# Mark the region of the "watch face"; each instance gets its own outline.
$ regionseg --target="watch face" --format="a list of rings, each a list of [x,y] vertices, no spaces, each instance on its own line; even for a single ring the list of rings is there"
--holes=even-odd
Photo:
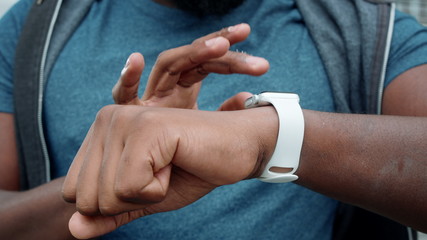
[[[299,96],[296,94],[292,93],[272,92],[263,92],[261,93],[253,96],[249,98],[245,101],[245,108],[250,108],[262,106],[266,106],[271,105],[271,101],[275,99],[285,99],[294,100],[298,102],[299,102]]]
[[[259,94],[262,99],[270,98],[287,99],[295,99],[299,100],[299,96],[297,94],[293,93],[275,92],[261,92],[263,93]]]
[[[245,101],[245,108],[252,108],[260,106],[260,99],[259,95],[254,95],[252,96]]]

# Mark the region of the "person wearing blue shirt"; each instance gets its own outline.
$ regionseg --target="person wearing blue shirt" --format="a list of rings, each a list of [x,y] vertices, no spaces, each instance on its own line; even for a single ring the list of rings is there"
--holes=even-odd
[[[49,239],[63,239],[71,237],[67,223],[76,238],[89,238],[101,235],[103,239],[331,239],[338,200],[360,206],[420,230],[427,231],[423,218],[427,215],[423,200],[426,196],[426,172],[427,100],[424,93],[427,87],[427,30],[408,15],[396,11],[384,86],[383,114],[409,117],[338,114],[325,66],[294,0],[266,1],[205,1],[218,3],[207,8],[192,1],[112,0],[95,1],[85,18],[68,41],[54,65],[45,86],[43,116],[51,161],[53,181],[32,190],[16,193],[19,188],[17,158],[13,127],[13,76],[15,49],[24,21],[33,1],[21,0],[0,20],[0,126],[2,134],[0,141],[1,186],[0,197],[5,202],[0,210],[7,222],[0,224],[0,235]],[[272,106],[243,110],[243,100],[254,94],[265,90],[298,93],[305,120],[305,134],[296,184],[268,184],[256,180],[275,148],[278,129],[278,117]],[[61,200],[61,190],[66,200],[78,204],[65,203]],[[67,178],[62,190],[65,174]]]

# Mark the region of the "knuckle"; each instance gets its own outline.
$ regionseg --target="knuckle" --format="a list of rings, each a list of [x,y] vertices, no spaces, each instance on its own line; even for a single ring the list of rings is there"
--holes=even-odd
[[[150,204],[157,203],[163,201],[166,197],[166,191],[160,188],[154,188],[150,185],[146,186],[141,186],[125,187],[119,185],[114,189],[116,197],[121,200],[127,202],[129,202],[141,204]]]
[[[248,54],[244,52],[234,51],[230,51],[227,53],[227,57],[231,59],[232,60],[238,61],[241,62],[245,62],[246,59],[249,55]]]
[[[223,28],[219,31],[217,33],[217,37],[220,36],[227,36],[230,32],[229,33],[229,29],[230,28],[226,27],[224,28]]]
[[[203,64],[199,65],[196,67],[196,72],[201,75],[204,76],[208,75],[209,73],[210,72],[205,69]]]
[[[137,183],[129,181],[126,179],[119,179],[119,181],[116,181],[113,188],[114,194],[117,198],[123,201],[132,201],[132,200],[137,198],[138,196],[137,192],[138,192],[137,188],[134,186],[139,183]]]
[[[123,201],[130,202],[135,202],[138,198],[138,191],[136,191],[133,189],[125,188],[122,186],[117,186],[116,188],[115,186],[114,192],[117,198]]]
[[[145,109],[139,113],[138,120],[145,125],[151,124],[154,123],[158,123],[162,122],[161,116],[160,112],[153,109],[147,108]]]
[[[159,66],[166,65],[170,64],[170,60],[169,60],[173,54],[173,49],[169,49],[169,50],[162,51],[158,56],[156,61],[156,65],[161,65]]]
[[[116,108],[117,107],[113,105],[109,105],[100,109],[97,114],[95,119],[95,123],[101,124],[105,122],[105,121],[109,119],[114,112]]]
[[[173,66],[168,66],[164,68],[163,67],[163,72],[164,72],[171,76],[175,76],[179,75],[181,71],[174,66],[172,65]]]
[[[123,210],[118,207],[111,204],[102,204],[104,205],[100,205],[99,210],[101,214],[102,215],[107,216],[111,216],[119,214],[123,212],[125,210]]]
[[[169,55],[170,50],[165,50],[161,52],[160,52],[157,58],[157,61],[161,60]]]
[[[132,114],[131,109],[130,109],[126,107],[120,107],[122,108],[118,108],[113,112],[111,118],[111,123],[113,127],[119,127],[129,123],[129,119],[130,119]]]
[[[203,40],[199,38],[200,39],[195,39],[191,44],[191,45],[196,46],[200,45],[205,42]]]
[[[180,70],[174,63],[177,61],[176,56],[174,59],[174,49],[169,49],[171,50],[167,50],[160,53],[156,61],[156,64],[155,64],[161,71],[170,75],[173,76],[180,74],[181,71]]]
[[[99,211],[97,205],[95,204],[88,203],[85,201],[77,201],[76,207],[77,211],[83,215],[88,216],[93,216],[97,214],[98,214]]]
[[[62,197],[64,200],[65,201],[69,203],[75,203],[76,201],[76,197],[74,192],[71,192],[64,190],[62,192]]]

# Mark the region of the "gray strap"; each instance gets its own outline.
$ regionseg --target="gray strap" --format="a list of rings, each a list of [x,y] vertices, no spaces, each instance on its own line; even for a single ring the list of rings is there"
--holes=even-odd
[[[49,0],[42,3],[43,4],[34,3],[28,16],[18,43],[15,60],[14,77],[14,98],[16,131],[20,162],[21,189],[27,189],[41,184],[46,181],[46,167],[44,161],[44,156],[40,140],[40,133],[38,129],[37,113],[39,104],[38,100],[39,86],[40,67],[47,34],[56,5],[57,0]]]
[[[337,111],[348,113],[376,113],[376,108],[378,93],[378,87],[384,61],[385,46],[388,29],[383,27],[389,24],[390,5],[369,3],[363,0],[296,0],[301,13],[318,50],[326,69],[333,93]],[[321,23],[317,20],[321,18]]]
[[[21,189],[27,189],[35,187],[44,183],[48,180],[46,177],[50,171],[49,167],[45,160],[48,156],[44,153],[42,139],[44,139],[39,130],[39,123],[38,114],[39,108],[43,103],[39,101],[40,83],[40,76],[43,75],[47,78],[56,58],[68,39],[75,30],[79,23],[86,14],[93,0],[70,0],[64,1],[52,35],[45,66],[46,67],[42,68],[43,54],[47,39],[49,30],[58,0],[46,0],[35,2],[28,15],[21,34],[18,44],[15,58],[14,81],[14,90],[15,122],[20,164]]]
[[[48,56],[46,63],[46,73],[50,73],[51,70],[56,59],[68,40],[72,35],[88,12],[92,4],[96,0],[65,0],[62,5],[60,13],[56,23],[54,32],[52,38]]]

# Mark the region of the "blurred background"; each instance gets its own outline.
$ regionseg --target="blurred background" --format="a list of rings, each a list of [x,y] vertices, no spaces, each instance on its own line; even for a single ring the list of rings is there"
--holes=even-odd
[[[396,0],[396,7],[400,10],[404,12],[406,12],[416,17],[419,21],[425,25],[427,25],[427,1],[425,0]]]
[[[0,0],[0,17],[16,2],[18,1],[16,0]]]
[[[427,26],[427,0],[396,0],[396,5],[399,10],[406,12],[414,16],[422,23]],[[0,18],[12,5],[18,1],[19,0],[0,0]],[[425,234],[419,234],[419,240],[427,240],[427,235]]]

